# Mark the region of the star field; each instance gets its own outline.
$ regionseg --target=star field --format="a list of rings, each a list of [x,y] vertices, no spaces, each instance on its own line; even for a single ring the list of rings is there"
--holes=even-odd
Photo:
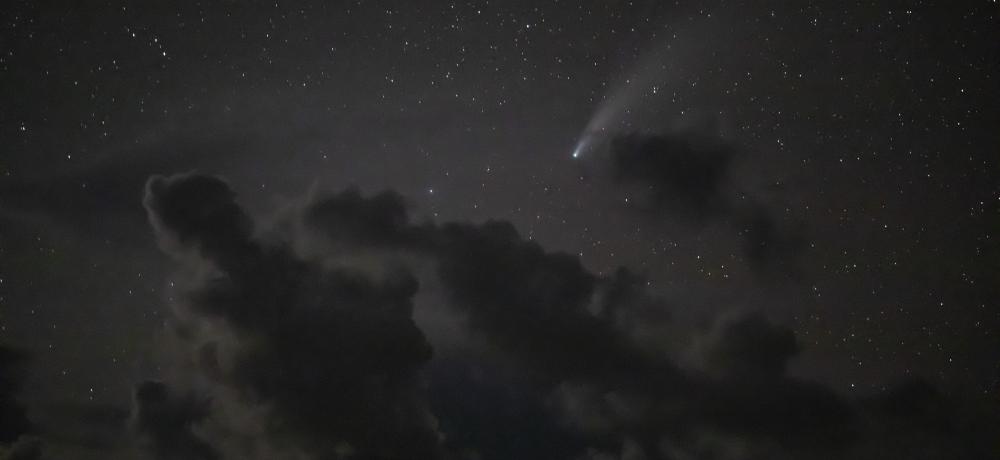
[[[564,420],[545,411],[580,378],[579,394],[621,382],[572,368],[537,379],[511,363],[538,364],[515,343],[540,344],[507,330],[500,299],[527,306],[566,301],[594,314],[596,297],[626,268],[641,279],[643,303],[627,319],[613,317],[614,331],[670,356],[670,366],[642,368],[643,372],[691,375],[744,375],[712,362],[711,344],[729,354],[727,318],[752,315],[747,348],[781,357],[781,378],[815,383],[853,405],[890,397],[898,381],[920,380],[958,406],[995,407],[1000,386],[1000,243],[1000,111],[997,106],[1000,39],[995,1],[952,4],[806,2],[766,6],[748,2],[552,2],[200,2],[154,5],[115,1],[85,5],[15,1],[4,7],[0,28],[0,342],[19,357],[0,369],[22,383],[0,399],[23,408],[33,426],[0,441],[13,447],[21,433],[41,439],[40,458],[128,458],[124,432],[147,429],[176,414],[143,401],[172,401],[178,388],[201,390],[186,365],[180,322],[201,320],[201,293],[218,294],[193,266],[226,265],[230,247],[207,253],[219,221],[190,223],[199,245],[184,238],[187,221],[170,213],[173,194],[191,210],[205,203],[232,204],[213,182],[201,201],[187,198],[183,173],[221,178],[254,232],[246,247],[281,241],[292,254],[241,258],[301,271],[310,295],[341,300],[339,291],[315,280],[311,263],[383,273],[404,265],[420,283],[415,294],[386,281],[384,297],[358,287],[361,306],[385,297],[412,308],[416,328],[432,355],[399,360],[428,382],[426,402],[392,401],[417,420],[426,412],[440,420],[450,458],[506,458],[757,458],[796,443],[780,437],[737,450],[701,450],[726,424],[695,418],[718,432],[665,434],[674,451],[620,427],[602,433],[599,443],[555,422],[523,428],[524,445],[450,423],[449,414],[479,420],[508,396],[545,414],[524,418]],[[449,273],[447,267],[503,271],[505,264],[540,265],[537,281],[513,269],[505,281],[525,298],[479,299],[491,288]],[[267,434],[261,453],[290,441],[305,458],[338,458],[309,418],[296,438]],[[369,234],[318,238],[302,229],[328,228],[306,218],[325,197],[337,203],[339,224]],[[194,437],[173,458],[239,458],[222,442]],[[342,426],[345,444],[375,458],[394,458],[396,451]],[[205,398],[226,405],[230,390],[266,393],[256,380],[233,380]],[[586,344],[571,314],[548,338]],[[477,255],[473,242],[504,247],[512,262],[484,249],[480,265],[461,259],[460,248]],[[220,329],[219,342],[246,332],[282,335],[256,324]],[[580,272],[534,254],[534,246],[578,260]],[[105,413],[108,429],[82,429],[78,414]],[[393,212],[396,198],[367,202],[385,189],[399,194],[405,226]],[[264,285],[263,267],[233,285]],[[299,402],[277,395],[273,405],[295,414]],[[792,332],[797,353],[786,352],[779,327]],[[356,418],[385,428],[385,420],[366,412]],[[146,181],[164,175],[164,191],[154,193]],[[965,432],[975,436],[996,426],[993,419]],[[370,436],[411,436],[404,427]],[[275,342],[274,350],[299,350],[298,343]],[[519,236],[488,226],[508,222]],[[666,396],[642,394],[650,408]],[[391,321],[402,337],[413,332]],[[858,441],[863,451],[879,442]]]

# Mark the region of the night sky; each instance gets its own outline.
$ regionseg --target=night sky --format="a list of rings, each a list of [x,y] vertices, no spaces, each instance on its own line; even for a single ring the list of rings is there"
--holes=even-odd
[[[288,459],[1000,459],[1000,9],[996,2],[668,2],[664,1],[48,2],[10,0],[0,10],[0,459]]]

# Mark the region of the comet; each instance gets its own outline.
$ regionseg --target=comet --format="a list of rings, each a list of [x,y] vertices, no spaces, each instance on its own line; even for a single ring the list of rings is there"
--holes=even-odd
[[[571,155],[573,159],[578,159],[581,157],[588,145],[589,138],[585,137],[579,140],[576,145]]]
[[[571,157],[575,159],[580,159],[594,147],[595,142],[599,141],[600,137],[603,133],[604,129],[596,131],[585,131],[584,133],[577,142],[572,150]]]
[[[695,73],[696,66],[692,64],[694,57],[707,53],[706,44],[713,42],[711,34],[713,30],[676,32],[669,40],[650,47],[649,51],[618,76],[598,102],[582,131],[580,137],[571,153],[572,158],[579,159],[590,153],[613,132],[624,130],[634,130],[638,125],[649,124],[643,118],[643,109],[668,101],[671,88],[685,83],[681,75]]]

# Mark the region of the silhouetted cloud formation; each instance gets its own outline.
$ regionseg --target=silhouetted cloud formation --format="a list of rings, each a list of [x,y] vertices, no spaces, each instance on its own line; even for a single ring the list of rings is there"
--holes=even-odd
[[[31,414],[39,438],[43,438],[50,450],[73,451],[79,458],[109,458],[104,453],[126,447],[131,440],[129,435],[128,424],[130,413],[129,407],[121,407],[105,403],[90,401],[84,403],[59,401],[35,406]],[[59,453],[53,453],[47,457],[60,458]],[[83,455],[89,453],[94,455]]]
[[[9,460],[38,460],[41,456],[41,441],[33,436],[34,429],[33,424],[29,421],[25,406],[16,398],[22,383],[26,358],[24,353],[4,345],[0,344],[0,459]]]
[[[912,430],[899,422],[911,401],[935,401],[922,389],[904,388],[872,403],[849,401],[822,384],[789,376],[787,366],[800,349],[793,332],[752,313],[720,317],[708,332],[673,341],[644,342],[641,329],[662,325],[665,332],[691,327],[674,323],[668,304],[646,292],[642,279],[624,269],[605,277],[587,271],[576,256],[546,250],[523,237],[508,222],[412,224],[401,196],[390,191],[367,198],[354,189],[335,194],[313,193],[272,229],[258,229],[225,182],[206,175],[151,178],[144,203],[163,248],[181,262],[183,280],[173,328],[180,360],[189,364],[191,387],[204,395],[186,400],[163,384],[145,383],[136,391],[136,424],[163,458],[172,458],[162,445],[182,446],[195,458],[476,458],[707,458],[712,459],[874,457],[872,437],[888,431],[905,438]],[[413,319],[413,299],[419,288],[418,276],[431,276],[449,310],[470,333],[488,346],[489,359],[465,361],[456,353],[431,368],[431,346]],[[696,190],[692,203],[714,202],[715,188],[684,183],[670,187]],[[947,444],[972,459],[988,451],[981,442],[951,442]],[[691,174],[714,180],[718,172],[712,166],[694,165]],[[952,441],[944,428],[928,423],[918,427]],[[530,414],[532,419],[518,423],[508,414]],[[935,420],[934,403],[922,402]]]
[[[748,190],[740,190],[732,173],[740,153],[730,144],[716,138],[688,133],[654,135],[633,133],[616,136],[610,143],[609,169],[615,182],[621,185],[633,187],[646,201],[637,207],[652,215],[680,217],[687,221],[702,224],[713,221],[720,221],[733,227],[742,238],[746,259],[755,266],[764,266],[776,263],[785,263],[794,258],[802,244],[801,226],[794,222],[786,222]]]
[[[170,460],[211,460],[219,458],[218,453],[205,441],[192,432],[193,426],[207,417],[209,408],[208,402],[193,396],[177,396],[161,382],[143,382],[136,387],[133,396],[134,406],[132,423],[140,439],[153,454],[155,459]]]
[[[0,344],[0,444],[11,444],[30,431],[31,425],[27,417],[25,408],[15,397],[20,388],[25,357],[22,353]]]
[[[773,264],[787,263],[793,260],[803,247],[805,242],[801,223],[795,222],[785,222],[775,216],[775,212],[757,204],[750,204],[737,209],[735,216],[736,221],[743,244],[744,254],[753,267],[763,267]]]
[[[195,321],[177,326],[199,371],[217,384],[240,409],[259,413],[257,427],[264,445],[249,445],[239,456],[266,458],[285,449],[300,450],[323,458],[353,452],[364,458],[432,458],[439,447],[434,420],[425,406],[416,372],[430,357],[431,349],[412,319],[412,297],[417,289],[417,280],[403,268],[380,277],[350,268],[328,268],[298,258],[286,245],[266,246],[252,237],[253,223],[236,203],[228,186],[215,178],[193,175],[150,179],[144,203],[165,248],[174,255],[199,265],[204,272],[186,291],[185,308]],[[221,331],[198,330],[208,321]]]
[[[121,450],[126,444],[124,422],[128,414],[127,410],[104,405],[55,402],[32,406],[30,412],[18,397],[32,361],[27,353],[0,344],[0,460],[44,460],[65,458],[71,451],[74,458],[111,458],[110,454]]]
[[[759,449],[772,457],[780,452],[800,456],[842,453],[870,441],[870,423],[893,427],[893,422],[849,402],[822,385],[789,377],[786,373],[788,363],[800,350],[792,331],[772,324],[757,314],[720,318],[715,328],[699,341],[695,369],[682,368],[666,349],[658,353],[638,347],[628,329],[638,322],[669,322],[668,306],[644,292],[641,280],[623,269],[607,279],[588,273],[572,255],[545,252],[538,244],[521,238],[510,224],[495,221],[482,224],[408,224],[402,200],[389,204],[390,193],[371,198],[367,207],[352,194],[351,214],[343,212],[344,194],[316,199],[306,206],[304,214],[324,224],[314,228],[316,234],[351,245],[415,250],[431,257],[450,302],[467,320],[467,324],[532,371],[547,374],[549,386],[542,387],[545,392],[559,392],[563,387],[587,387],[590,395],[599,394],[604,405],[616,399],[615,409],[605,407],[603,426],[617,432],[631,453],[641,451],[652,459],[685,453],[702,457],[721,456],[706,438],[738,440],[749,451]],[[384,216],[362,219],[367,225],[378,221],[392,224],[355,233],[366,238],[344,237],[336,228],[354,228],[358,221],[351,216]],[[985,451],[982,442],[956,443],[971,454]],[[598,444],[606,442],[605,432],[591,439]],[[669,429],[680,424],[686,429]]]
[[[706,139],[696,139],[690,136],[651,136],[636,134],[626,134],[613,139],[611,146],[611,166],[615,179],[625,183],[636,183],[645,188],[653,205],[668,208],[698,218],[707,218],[724,211],[731,205],[725,189],[730,180],[728,176],[735,154],[731,148],[717,141]]]

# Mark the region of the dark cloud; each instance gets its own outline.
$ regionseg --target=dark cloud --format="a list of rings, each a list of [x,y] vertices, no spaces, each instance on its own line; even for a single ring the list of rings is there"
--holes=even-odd
[[[124,424],[128,411],[106,405],[50,403],[32,406],[30,410],[18,397],[30,363],[28,354],[0,344],[0,459],[11,460],[31,460],[55,458],[63,458],[57,453],[70,451],[81,458],[92,458],[80,455],[89,452],[96,452],[99,458],[108,458],[108,454],[119,449],[124,441]]]
[[[551,404],[544,386],[539,386],[536,380],[499,363],[491,361],[488,356],[464,356],[459,359],[449,357],[435,358],[428,370],[431,403],[451,450],[457,453],[485,459],[534,459],[573,458],[595,440],[552,416]]]
[[[707,332],[670,340],[644,341],[651,328],[663,335],[692,325],[674,325],[669,304],[645,292],[643,278],[624,269],[604,278],[587,271],[576,256],[547,250],[521,237],[509,222],[412,224],[400,195],[389,192],[365,198],[356,189],[334,194],[314,194],[276,225],[276,233],[258,230],[225,182],[202,175],[150,179],[145,204],[164,249],[184,261],[189,281],[178,304],[175,332],[198,381],[208,380],[213,405],[170,412],[170,390],[157,383],[149,400],[164,408],[162,437],[182,436],[176,444],[205,448],[198,455],[251,458],[292,452],[324,458],[425,458],[478,455],[487,458],[825,458],[872,453],[878,433],[909,433],[919,428],[947,438],[951,424],[907,427],[914,406],[931,421],[941,419],[934,394],[920,388],[903,389],[878,404],[849,401],[826,386],[789,375],[787,367],[801,349],[793,333],[753,313],[720,317]],[[432,363],[430,345],[412,320],[417,278],[406,266],[412,258],[432,276],[447,307],[487,349]],[[233,416],[242,412],[252,423]]]
[[[633,364],[648,359],[618,331],[610,319],[617,309],[644,299],[638,287],[621,283],[605,299],[605,305],[593,305],[595,293],[611,280],[601,279],[587,271],[575,255],[547,252],[537,243],[523,239],[508,221],[489,221],[482,224],[456,223],[411,225],[402,197],[393,193],[382,193],[369,198],[362,198],[355,189],[340,193],[314,198],[302,211],[303,222],[312,233],[338,247],[349,244],[356,248],[378,249],[390,247],[408,250],[427,256],[435,263],[437,275],[451,304],[465,316],[471,328],[488,336],[507,352],[516,354],[521,362],[563,377],[600,373],[611,374],[610,369],[621,366],[621,357],[628,356]],[[591,308],[606,309],[601,315],[595,315]]]
[[[209,402],[192,395],[175,395],[164,383],[148,381],[140,384],[136,387],[133,396],[133,415],[132,424],[142,443],[153,455],[155,459],[170,460],[213,460],[219,458],[219,454],[203,439],[193,432],[195,425],[205,419],[209,413]]]
[[[775,325],[756,313],[719,318],[710,332],[699,339],[692,369],[671,358],[677,350],[641,348],[636,342],[635,327],[672,322],[669,305],[645,292],[642,278],[624,269],[608,277],[595,276],[582,267],[574,255],[547,252],[534,242],[523,239],[509,223],[493,221],[482,223],[410,224],[399,196],[393,205],[385,193],[369,199],[348,192],[351,212],[344,212],[344,194],[314,197],[304,210],[316,235],[362,247],[411,249],[431,257],[448,303],[466,320],[466,324],[531,374],[545,376],[542,382],[511,377],[482,361],[472,367],[477,377],[458,378],[447,372],[434,374],[458,401],[439,395],[436,400],[441,417],[503,417],[504,412],[539,414],[537,401],[524,394],[549,395],[548,410],[567,411],[568,423],[584,430],[573,435],[554,426],[523,423],[511,429],[527,438],[543,432],[551,442],[535,442],[534,455],[566,458],[587,452],[586,447],[614,450],[626,458],[813,458],[868,453],[878,432],[867,423],[875,415],[870,408],[847,400],[822,384],[791,377],[786,370],[801,348],[792,330]],[[514,451],[522,458],[531,457],[531,449],[496,448],[500,422],[487,434],[468,423],[454,424],[445,419],[442,426],[458,430],[471,439],[493,441],[493,449],[480,450],[500,459]],[[749,222],[755,238],[765,247],[788,243],[758,207],[744,210],[758,220]],[[384,217],[360,219],[361,228],[350,217],[376,214]],[[879,423],[905,431],[894,420]],[[495,413],[484,415],[482,407],[495,407]],[[501,407],[488,403],[495,398],[506,402]],[[378,230],[373,222],[392,222]]]
[[[814,455],[842,452],[856,440],[856,409],[847,401],[823,385],[794,378],[786,374],[785,365],[799,348],[791,331],[775,326],[758,316],[750,315],[735,319],[723,318],[705,338],[694,368],[683,369],[685,377],[683,384],[667,388],[658,385],[632,386],[596,385],[592,382],[563,388],[560,401],[572,422],[603,435],[613,434],[628,445],[632,455],[639,451],[647,458],[730,458],[723,454],[729,445],[741,445],[743,449],[766,451],[768,459],[785,455],[803,458]]]
[[[797,221],[790,221],[780,218],[776,212],[758,204],[751,204],[741,207],[734,217],[743,245],[744,253],[750,263],[756,267],[770,267],[784,264],[787,269],[789,264],[794,264],[795,258],[804,246],[805,240],[803,224]]]
[[[437,233],[436,253],[439,276],[453,305],[468,315],[470,327],[486,335],[506,352],[515,354],[520,361],[564,379],[595,379],[626,374],[637,368],[646,371],[656,368],[665,379],[672,373],[666,363],[654,363],[615,329],[613,323],[588,311],[599,279],[584,269],[577,257],[568,254],[546,252],[537,243],[522,239],[510,223],[492,221],[481,225],[445,224]],[[643,379],[655,378],[654,372],[643,372]]]
[[[350,188],[341,192],[318,198],[307,205],[301,217],[303,224],[309,229],[321,232],[324,240],[339,242],[352,246],[370,247],[394,247],[398,248],[418,245],[420,237],[410,223],[406,205],[402,196],[392,191],[383,192],[371,197],[363,197],[357,188]]]
[[[27,417],[26,409],[16,398],[24,374],[23,368],[26,358],[24,354],[14,349],[0,345],[0,444],[9,444],[17,441],[19,437],[30,432],[31,424]]]
[[[726,187],[730,184],[729,173],[735,154],[730,147],[710,139],[697,139],[692,136],[654,136],[635,134],[626,134],[613,139],[611,143],[611,167],[615,179],[624,183],[636,184],[647,193],[652,205],[658,208],[667,208],[695,218],[708,218],[725,211],[730,205]]]
[[[253,238],[253,222],[234,201],[234,195],[226,184],[212,177],[189,175],[150,179],[145,204],[164,247],[177,256],[207,265],[210,272],[187,289],[185,307],[200,324],[187,325],[184,339],[200,370],[241,405],[267,414],[259,429],[267,437],[267,449],[293,449],[321,457],[348,452],[364,458],[434,458],[439,444],[433,418],[425,407],[417,372],[431,356],[430,346],[412,320],[412,297],[417,289],[416,279],[403,268],[380,277],[350,268],[329,268],[299,259],[285,245],[267,246]],[[192,332],[207,321],[221,327],[229,337]]]
[[[362,204],[352,198],[351,213],[340,212],[343,194],[315,200],[303,212],[314,222],[323,222],[322,228],[352,227],[345,219],[386,209],[396,210],[388,233],[369,228],[364,234],[385,236],[363,240],[349,234],[352,242],[377,248],[409,241],[410,248],[428,255],[433,261],[446,298],[471,328],[532,375],[543,377],[533,391],[547,394],[566,384],[586,391],[562,395],[561,403],[577,406],[571,418],[588,412],[603,429],[590,433],[590,442],[606,443],[608,434],[633,440],[631,450],[646,451],[656,458],[662,436],[681,442],[704,430],[762,438],[790,445],[808,446],[820,431],[848,433],[853,411],[846,402],[822,386],[796,380],[785,375],[786,362],[799,350],[793,334],[754,315],[722,323],[709,339],[704,364],[721,371],[716,379],[685,371],[672,360],[669,350],[649,350],[639,346],[630,330],[636,323],[669,322],[668,306],[644,292],[642,278],[623,269],[606,279],[589,273],[574,255],[547,252],[537,244],[521,237],[510,223],[493,221],[481,224],[451,223],[407,227],[403,203],[387,206],[384,194],[370,200],[368,213],[355,211]],[[327,238],[338,239],[344,232],[326,232]],[[322,210],[338,210],[319,220]],[[691,428],[677,428],[678,423],[690,424]]]
[[[616,183],[633,188],[647,200],[636,208],[654,216],[677,216],[698,224],[718,222],[731,226],[741,237],[748,262],[756,268],[782,266],[789,269],[802,245],[802,224],[783,219],[752,190],[741,190],[733,174],[740,152],[720,139],[688,133],[654,135],[633,133],[618,136],[611,141],[609,168]]]
[[[144,201],[150,220],[168,251],[184,255],[181,251],[188,249],[196,251],[207,260],[219,264],[221,269],[239,270],[245,256],[258,256],[260,251],[250,240],[253,229],[252,221],[234,201],[234,194],[227,184],[217,179],[199,175],[177,176],[170,180],[160,177],[154,177],[148,181]]]
[[[800,350],[793,331],[775,326],[759,315],[749,315],[738,318],[721,320],[715,331],[709,336],[704,352],[704,362],[708,369],[723,376],[760,379],[783,375],[791,358]]]
[[[108,458],[107,454],[127,448],[131,440],[128,432],[129,408],[94,402],[81,403],[75,402],[49,402],[33,406],[32,411],[32,420],[37,428],[37,435],[44,443],[45,448],[52,452],[45,458],[52,457],[59,458],[59,453],[66,451],[77,452],[82,459],[95,457]],[[92,454],[86,457],[84,453]]]
[[[0,446],[0,458],[7,460],[38,460],[43,458],[42,441],[37,438],[22,438],[10,447],[6,452]]]
[[[1000,437],[1000,411],[992,400],[985,402],[970,395],[947,394],[923,379],[911,377],[874,396],[861,399],[862,409],[866,417],[865,435],[851,452],[852,457],[863,459],[898,458],[940,459],[953,458],[986,459],[1000,458],[1000,445],[997,441]]]
[[[937,389],[924,380],[920,379],[910,379],[897,385],[881,397],[875,399],[871,402],[877,411],[888,416],[907,420],[913,423],[935,423],[950,418],[942,415],[949,410],[944,395]]]

